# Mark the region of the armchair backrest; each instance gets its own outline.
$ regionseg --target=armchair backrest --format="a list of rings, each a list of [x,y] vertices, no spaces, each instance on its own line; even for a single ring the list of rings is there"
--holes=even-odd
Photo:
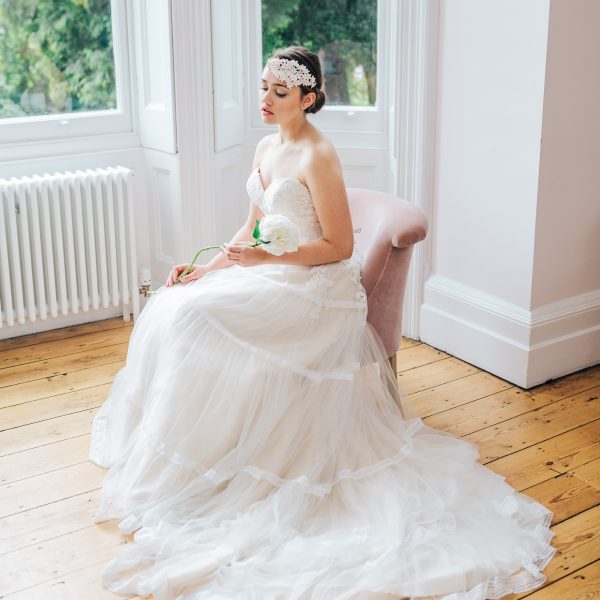
[[[360,232],[354,233],[356,246],[364,258],[362,273],[362,282],[367,294],[368,310],[367,320],[371,323],[379,335],[389,356],[393,355],[400,347],[402,331],[403,304],[413,246],[427,236],[428,224],[426,215],[423,211],[409,202],[396,196],[378,191],[361,188],[347,188],[348,199],[354,228],[360,228]]]

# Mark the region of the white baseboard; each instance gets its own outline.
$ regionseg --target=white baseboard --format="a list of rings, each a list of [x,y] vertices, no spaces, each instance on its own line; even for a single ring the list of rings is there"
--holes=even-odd
[[[600,290],[567,299],[530,311],[478,290],[438,275],[433,275],[425,283],[423,304],[420,311],[420,337],[422,341],[526,389],[593,365],[600,363]]]
[[[9,327],[5,322],[0,329],[0,340],[23,336],[85,323],[108,319],[120,316],[123,317],[123,310],[118,305],[86,312],[82,311],[75,314],[61,315],[54,318],[48,318],[43,320],[39,318],[32,322],[27,319],[24,324],[16,324]],[[133,323],[133,315],[129,314],[129,317]]]

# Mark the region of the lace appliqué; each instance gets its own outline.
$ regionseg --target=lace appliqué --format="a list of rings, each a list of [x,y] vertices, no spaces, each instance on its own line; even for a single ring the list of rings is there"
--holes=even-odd
[[[324,303],[328,296],[327,291],[334,283],[333,279],[328,274],[328,265],[317,265],[310,268],[311,275],[313,274],[307,284],[306,289],[318,300],[314,305],[309,314],[310,319],[315,319],[319,317]]]
[[[350,270],[350,276],[356,288],[354,299],[359,306],[363,307],[367,307],[367,298],[366,291],[362,283],[362,261],[356,249],[351,258],[342,261]]]
[[[319,265],[310,267],[311,277],[307,284],[306,289],[316,301],[315,305],[311,310],[309,314],[310,318],[315,319],[319,317],[322,309],[328,305],[328,291],[334,283],[334,279],[330,275],[329,268],[336,268],[331,265]],[[348,275],[354,286],[355,290],[353,300],[348,299],[348,306],[355,308],[367,308],[367,299],[366,292],[361,280],[361,262],[357,256],[355,254],[350,258],[339,262],[348,270]]]

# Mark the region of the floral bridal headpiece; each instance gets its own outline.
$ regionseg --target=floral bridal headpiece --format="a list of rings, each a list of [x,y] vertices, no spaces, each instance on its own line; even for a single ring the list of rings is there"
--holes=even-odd
[[[272,57],[266,63],[267,68],[279,79],[285,82],[289,89],[297,85],[303,85],[311,88],[316,86],[316,79],[310,72],[306,66],[293,59],[289,59]]]

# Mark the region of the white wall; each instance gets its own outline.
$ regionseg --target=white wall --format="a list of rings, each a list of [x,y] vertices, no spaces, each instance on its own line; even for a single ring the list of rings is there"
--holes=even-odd
[[[600,290],[600,117],[600,3],[596,0],[577,0],[569,2],[562,0],[551,4],[542,140],[533,273],[532,308],[581,294]]]
[[[521,386],[529,387],[600,361],[598,241],[592,239],[591,230],[598,225],[598,204],[591,210],[599,173],[591,174],[598,161],[598,114],[591,109],[598,104],[598,69],[593,73],[593,56],[599,56],[597,28],[599,6],[592,0],[567,3],[560,0],[538,0],[534,2],[483,0],[454,0],[442,3],[435,198],[430,234],[434,238],[432,269],[425,286],[425,301],[421,310],[421,339]],[[569,297],[568,307],[552,303]],[[577,296],[591,290],[593,295]]]
[[[433,266],[435,272],[525,308],[529,308],[533,247],[531,233],[534,229],[541,131],[548,9],[548,1],[534,2],[483,0],[454,0],[442,4],[442,35],[440,61],[437,173],[437,200],[433,217],[439,226],[435,231]]]

